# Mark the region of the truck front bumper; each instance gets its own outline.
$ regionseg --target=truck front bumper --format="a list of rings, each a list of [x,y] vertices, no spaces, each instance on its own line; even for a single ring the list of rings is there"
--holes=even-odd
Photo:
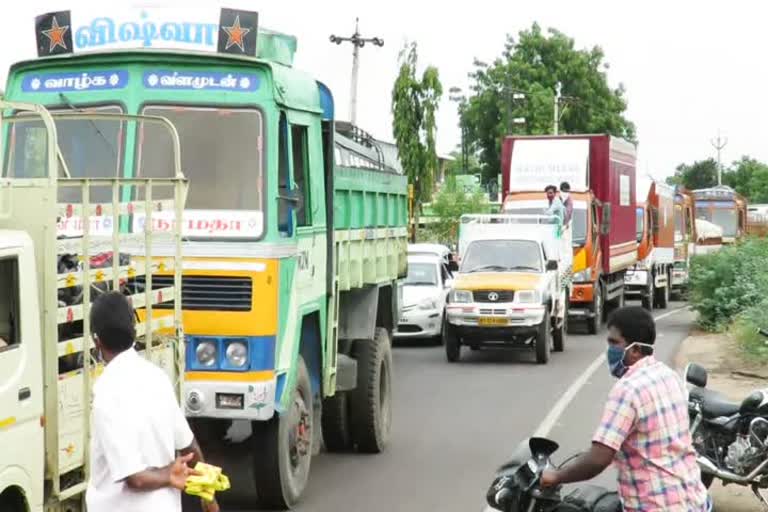
[[[193,372],[195,376],[194,380],[185,380],[183,385],[182,398],[187,416],[205,418],[240,419],[263,421],[271,419],[275,412],[276,379],[245,381],[229,381],[218,379],[212,375],[210,379],[200,379],[199,374],[204,372]],[[234,372],[230,372],[233,379],[244,375]]]
[[[575,318],[590,318],[594,317],[593,303],[594,297],[594,286],[590,281],[585,283],[574,283],[571,292],[568,310],[568,316]]]
[[[648,287],[648,281],[650,277],[650,273],[646,270],[637,270],[629,269],[625,274],[624,280],[625,288],[625,297],[630,298],[639,298],[646,294]]]
[[[446,307],[446,312],[448,323],[463,330],[494,333],[503,330],[513,332],[517,330],[527,331],[536,328],[544,320],[546,313],[546,307],[540,304],[532,305],[510,304],[472,304],[450,305]]]

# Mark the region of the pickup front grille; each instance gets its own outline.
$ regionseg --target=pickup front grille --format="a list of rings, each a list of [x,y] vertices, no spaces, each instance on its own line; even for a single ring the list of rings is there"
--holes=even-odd
[[[250,311],[252,302],[252,280],[247,277],[195,276],[183,275],[182,280],[182,310],[236,311]],[[153,276],[153,288],[164,288],[173,286],[173,276]],[[154,306],[157,309],[172,309],[172,302]],[[145,276],[140,276],[135,279],[137,284],[141,285],[145,284]]]
[[[505,303],[512,302],[514,298],[514,291],[499,291],[489,290],[487,291],[473,291],[473,300],[477,303]]]

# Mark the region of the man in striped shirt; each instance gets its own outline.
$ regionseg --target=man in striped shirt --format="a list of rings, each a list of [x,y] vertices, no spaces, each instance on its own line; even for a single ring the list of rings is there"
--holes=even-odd
[[[654,319],[648,311],[639,307],[625,307],[614,312],[609,319],[607,360],[611,374],[619,379],[611,391],[589,451],[560,470],[543,472],[541,484],[545,486],[588,480],[598,475],[614,461],[618,470],[619,495],[625,512],[702,512],[708,510],[709,503],[706,489],[702,483],[691,439],[685,387],[678,374],[653,356],[656,333]]]

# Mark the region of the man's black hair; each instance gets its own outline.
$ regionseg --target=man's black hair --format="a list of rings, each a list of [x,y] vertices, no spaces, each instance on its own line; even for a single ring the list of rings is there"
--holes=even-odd
[[[655,345],[656,332],[655,320],[648,310],[639,306],[622,307],[612,312],[608,319],[607,324],[608,327],[615,327],[621,334],[628,344],[635,343],[641,343],[651,345]],[[642,353],[647,354],[651,353],[650,349],[639,347]]]
[[[120,353],[132,347],[135,341],[136,334],[135,325],[135,313],[133,307],[121,292],[112,291],[99,296],[94,302],[90,313],[91,329],[98,337],[105,348],[114,353]]]
[[[555,185],[549,185],[545,187],[545,192],[547,192],[551,190],[554,192],[557,192],[558,189],[557,188]]]
[[[569,192],[570,190],[570,186],[568,182],[562,182],[560,185],[560,190],[565,192]]]

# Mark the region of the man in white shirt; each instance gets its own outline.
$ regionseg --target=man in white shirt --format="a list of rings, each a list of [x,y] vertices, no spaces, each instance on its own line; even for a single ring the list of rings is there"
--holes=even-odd
[[[188,476],[195,473],[188,465],[203,460],[201,451],[178,403],[169,378],[162,370],[138,354],[133,347],[135,340],[135,312],[125,297],[116,291],[101,295],[94,303],[91,312],[91,326],[96,347],[106,366],[102,374],[95,383],[92,415],[91,474],[86,496],[88,512],[181,512],[181,494]],[[202,503],[204,512],[219,512],[217,503]]]

